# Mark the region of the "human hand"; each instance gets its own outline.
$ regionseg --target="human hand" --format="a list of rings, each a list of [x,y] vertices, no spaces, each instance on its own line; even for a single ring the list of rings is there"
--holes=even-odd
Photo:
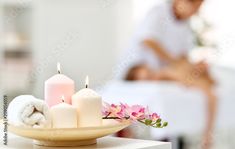
[[[204,61],[201,61],[195,64],[194,65],[194,69],[198,70],[199,71],[203,74],[208,74],[209,65]]]

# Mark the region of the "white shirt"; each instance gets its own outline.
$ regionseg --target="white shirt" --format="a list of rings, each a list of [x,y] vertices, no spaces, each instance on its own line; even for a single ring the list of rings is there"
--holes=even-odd
[[[122,78],[131,66],[141,63],[145,63],[151,67],[156,69],[162,66],[162,62],[160,60],[153,51],[153,50],[148,48],[141,43],[146,39],[152,39],[156,41],[161,44],[165,50],[173,56],[177,57],[184,54],[187,54],[188,50],[192,49],[194,44],[193,43],[193,35],[191,30],[188,24],[188,21],[181,21],[176,19],[173,13],[171,4],[167,3],[162,4],[155,7],[151,10],[138,28],[131,45],[125,52],[123,57],[118,67],[119,73]]]

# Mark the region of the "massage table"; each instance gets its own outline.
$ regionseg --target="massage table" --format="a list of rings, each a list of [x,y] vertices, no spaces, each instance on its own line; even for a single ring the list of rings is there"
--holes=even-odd
[[[116,80],[108,82],[99,92],[103,96],[103,100],[109,103],[119,103],[121,102],[129,104],[138,104],[148,106],[151,111],[159,113],[161,115],[162,119],[168,121],[169,123],[168,127],[161,129],[151,129],[151,134],[153,138],[162,138],[172,136],[180,136],[184,134],[195,134],[199,132],[203,132],[206,124],[207,114],[207,101],[205,96],[202,91],[196,88],[186,87],[180,84],[175,82],[163,81],[141,81],[131,82]],[[216,129],[222,129],[235,127],[235,81],[235,71],[228,69],[220,67],[214,67],[211,69],[211,73],[217,82],[217,86],[215,88],[216,95],[218,96],[218,108],[216,122]]]

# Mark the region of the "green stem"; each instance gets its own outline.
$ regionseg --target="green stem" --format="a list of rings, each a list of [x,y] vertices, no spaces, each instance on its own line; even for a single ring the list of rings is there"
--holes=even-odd
[[[109,118],[107,117],[112,113],[110,112],[105,116],[105,118]],[[104,119],[104,118],[103,117],[103,119]]]
[[[146,123],[141,120],[139,120],[137,121],[143,124],[144,124]]]
[[[167,127],[161,124],[161,122],[156,122],[154,123],[153,123],[149,125],[146,126],[150,126],[156,128],[162,128]],[[119,119],[119,120],[122,118],[116,117],[107,117],[111,114],[108,114],[108,115],[102,118],[103,119]],[[147,124],[142,120],[136,120],[139,122],[145,125]],[[126,121],[127,120],[131,117],[125,117]],[[160,123],[161,125],[162,126],[156,126],[158,125],[155,125]]]

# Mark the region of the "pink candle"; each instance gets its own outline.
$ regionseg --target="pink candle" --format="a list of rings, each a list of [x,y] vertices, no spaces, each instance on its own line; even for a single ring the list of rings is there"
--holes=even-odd
[[[75,88],[74,85],[74,81],[68,77],[62,74],[61,73],[60,68],[60,64],[58,63],[57,65],[58,73],[47,80],[45,82],[45,86],[44,90],[45,102],[49,105],[47,106],[51,107],[60,103],[61,103],[61,97],[64,96],[64,101],[69,104],[71,104],[71,98],[74,93]]]

